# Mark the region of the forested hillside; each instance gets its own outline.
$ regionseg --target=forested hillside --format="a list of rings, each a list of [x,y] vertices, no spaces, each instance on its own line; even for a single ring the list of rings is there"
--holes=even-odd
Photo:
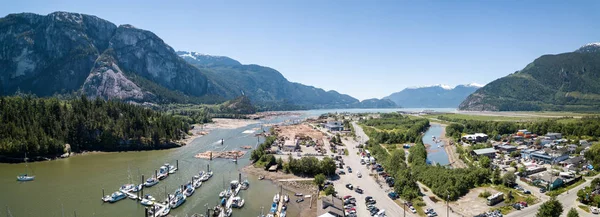
[[[168,148],[176,146],[175,141],[183,138],[190,127],[188,123],[179,118],[168,115],[142,107],[116,101],[90,100],[84,96],[78,99],[63,101],[53,98],[36,98],[29,96],[25,97],[0,97],[0,156],[12,158],[23,158],[26,152],[28,156],[54,157],[65,153],[65,144],[69,144],[72,152],[100,150],[105,151],[134,150],[142,150]]]
[[[502,78],[496,80],[479,89],[462,102],[458,109],[465,110],[519,111],[559,110],[578,111],[600,111],[600,52],[598,48],[600,44],[589,44],[573,52],[554,55],[545,55],[540,57],[521,70]]]

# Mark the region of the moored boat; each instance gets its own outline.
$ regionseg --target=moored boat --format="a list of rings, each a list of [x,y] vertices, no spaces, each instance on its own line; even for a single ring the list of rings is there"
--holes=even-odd
[[[171,208],[176,208],[183,204],[186,200],[186,196],[182,193],[180,192],[179,191],[171,201],[169,204]]]
[[[169,172],[169,168],[165,166],[161,166],[159,169],[158,174],[158,179],[161,180],[167,177],[168,177]]]
[[[283,196],[285,197],[283,198],[285,203],[288,203],[289,201],[289,197],[287,194]]]
[[[133,184],[125,184],[120,187],[120,191],[125,192],[129,192],[133,190],[136,186]]]
[[[127,197],[127,195],[119,191],[117,191],[113,193],[113,194],[105,196],[103,199],[104,202],[108,202],[113,203],[118,201]]]
[[[247,190],[249,187],[249,182],[246,178],[246,181],[245,179],[243,183],[242,181],[241,188],[243,190]]]
[[[145,183],[144,184],[145,187],[150,187],[155,185],[158,184],[159,180],[156,177],[152,177],[152,178],[147,179]]]
[[[18,176],[17,177],[17,181],[33,181],[35,178],[35,176],[31,176],[27,174],[28,165],[27,160],[26,153],[25,155],[25,172],[27,173],[23,174],[22,174]]]
[[[273,198],[273,202],[275,203],[279,202],[280,198],[280,196],[278,192],[276,195],[275,193],[275,196]]]
[[[232,203],[232,207],[235,208],[242,208],[244,206],[245,202],[245,200],[240,197],[234,197]]]

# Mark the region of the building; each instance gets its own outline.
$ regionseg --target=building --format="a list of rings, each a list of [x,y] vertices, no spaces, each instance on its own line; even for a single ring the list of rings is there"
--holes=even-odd
[[[486,142],[488,139],[488,135],[481,133],[475,133],[477,134],[472,134],[466,135],[462,137],[462,140],[466,142]]]
[[[517,147],[516,146],[508,145],[498,145],[500,146],[496,146],[495,149],[497,149],[499,151],[506,153],[510,153],[516,151],[517,151]]]
[[[521,157],[526,160],[532,159],[531,158],[531,154],[535,152],[537,150],[533,149],[526,149],[521,151]]]
[[[555,164],[560,162],[569,158],[569,153],[567,149],[554,150],[546,148],[546,149],[539,151],[538,151],[531,153],[531,159],[537,161],[537,162],[541,162],[549,164]]]
[[[581,168],[586,162],[585,158],[582,156],[575,156],[577,157],[570,158],[565,160],[561,162],[560,161],[561,165],[566,166],[578,168]],[[573,166],[568,166],[571,165]]]
[[[562,137],[561,133],[548,133],[544,136],[552,140],[561,139]]]
[[[320,209],[319,209],[317,214],[320,216],[322,215],[329,216],[325,214],[328,214],[335,217],[343,217],[345,216],[344,205],[342,200],[338,198],[334,197],[333,196],[324,197],[319,200],[320,205],[318,207],[322,208]]]
[[[343,124],[341,121],[327,121],[326,125],[325,123],[324,126],[325,128],[331,131],[342,131],[344,129]]]
[[[495,158],[496,154],[496,150],[493,148],[486,148],[482,149],[473,150],[471,153],[471,154],[473,157],[486,156],[492,159]]]
[[[293,140],[286,140],[283,145],[282,150],[282,151],[289,152],[295,152],[295,151],[300,149],[299,144],[299,140],[291,141]]]

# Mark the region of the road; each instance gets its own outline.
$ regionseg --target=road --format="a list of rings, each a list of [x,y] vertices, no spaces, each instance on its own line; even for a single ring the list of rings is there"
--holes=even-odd
[[[377,183],[374,177],[370,176],[371,170],[366,166],[360,164],[360,157],[356,154],[359,149],[355,147],[360,143],[351,139],[347,140],[343,139],[343,143],[349,151],[349,156],[343,156],[345,166],[350,166],[354,173],[348,173],[345,175],[341,175],[339,180],[334,181],[335,188],[341,196],[350,195],[354,196],[357,201],[357,216],[363,217],[370,216],[370,214],[366,208],[364,197],[371,196],[378,202],[374,205],[382,210],[385,209],[387,216],[400,217],[405,216],[405,213],[402,207],[397,204],[387,196],[389,189],[385,183],[382,183],[382,187]],[[360,142],[365,142],[368,138],[360,127],[354,123],[353,124],[356,134]],[[344,187],[349,183],[364,190],[364,194],[359,194]],[[406,216],[413,217],[415,215],[407,211]],[[357,177],[358,172],[362,174],[362,178]],[[348,171],[345,167],[344,171]]]
[[[566,216],[569,210],[573,207],[577,209],[581,217],[582,216],[595,216],[588,213],[582,211],[576,207],[577,191],[578,191],[586,186],[589,186],[594,178],[600,177],[600,175],[595,175],[597,176],[586,178],[586,182],[568,191],[569,193],[566,192],[558,196],[557,198],[563,206],[563,214],[560,216]],[[544,201],[536,204],[519,211],[515,211],[507,215],[507,217],[534,217],[538,210],[541,205]],[[522,186],[527,186],[523,185],[519,184]]]

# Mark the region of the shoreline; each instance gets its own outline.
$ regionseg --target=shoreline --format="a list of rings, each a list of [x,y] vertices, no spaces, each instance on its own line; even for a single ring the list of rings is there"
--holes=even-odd
[[[440,137],[438,138],[444,142],[444,149],[448,157],[448,161],[449,161],[452,168],[466,168],[466,166],[464,162],[460,159],[456,152],[456,148],[454,146],[457,144],[450,144],[450,139],[446,137],[446,129],[447,125],[445,124],[434,122],[434,123],[438,124],[442,127],[442,131]]]
[[[194,140],[210,133],[210,131],[217,129],[235,129],[258,123],[261,123],[256,120],[238,119],[214,118],[212,123],[202,124],[193,124],[193,128],[189,130],[191,134],[182,139],[169,142],[163,144],[158,147],[149,149],[112,150],[114,151],[104,150],[88,150],[80,152],[75,152],[65,153],[61,155],[53,156],[34,156],[28,157],[28,162],[38,162],[58,160],[76,156],[92,154],[106,153],[123,152],[148,151],[172,149],[190,145]],[[0,156],[0,163],[9,163],[13,164],[25,163],[24,158],[16,158],[4,156]]]

